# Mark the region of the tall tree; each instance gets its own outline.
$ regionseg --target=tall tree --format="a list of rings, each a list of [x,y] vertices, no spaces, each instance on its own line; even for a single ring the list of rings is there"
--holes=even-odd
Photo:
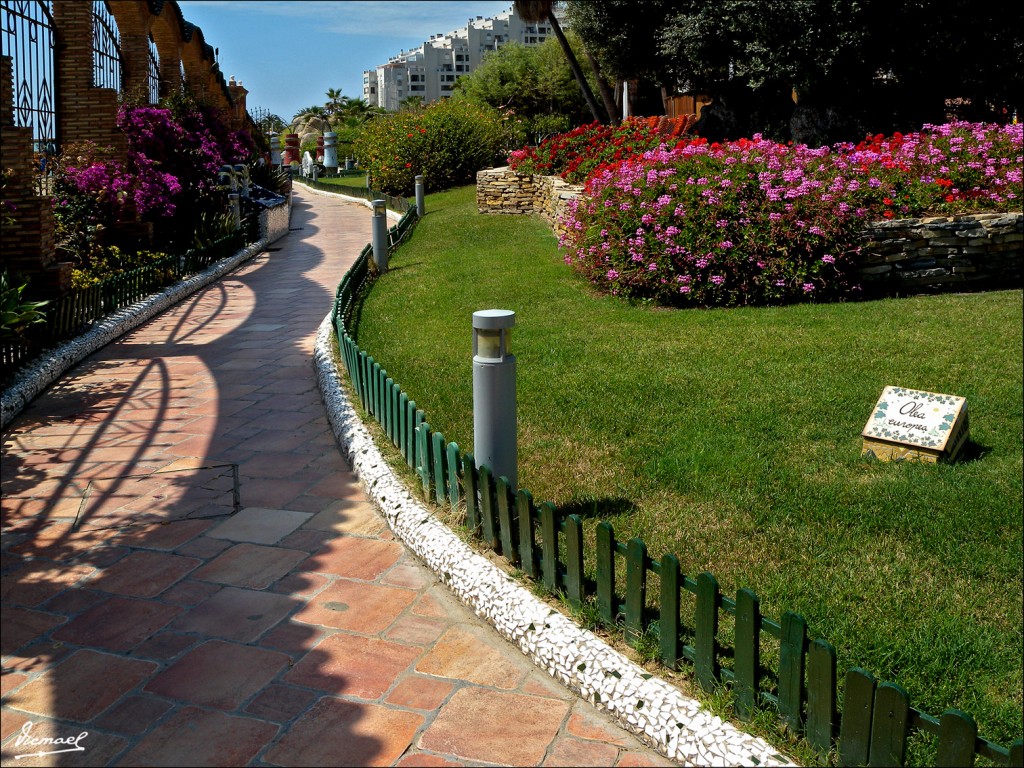
[[[514,0],[514,5],[518,14],[524,21],[533,23],[547,21],[559,43],[595,121],[606,124],[610,118],[602,115],[592,91],[580,66],[577,58],[565,36],[553,11],[554,0]]]

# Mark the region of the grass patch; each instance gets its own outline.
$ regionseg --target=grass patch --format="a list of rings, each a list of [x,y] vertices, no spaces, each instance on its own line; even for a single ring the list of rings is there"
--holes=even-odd
[[[357,175],[341,176],[321,177],[316,180],[323,184],[352,187],[365,190],[366,188],[366,177],[365,172]]]
[[[856,664],[909,690],[914,705],[936,715],[954,706],[974,715],[982,735],[1006,745],[1022,733],[1022,410],[1022,293],[1010,291],[841,304],[719,310],[664,310],[598,295],[560,260],[551,230],[537,217],[478,215],[472,186],[427,196],[426,215],[363,302],[356,338],[426,412],[428,421],[465,450],[473,449],[471,314],[485,308],[513,309],[518,315],[512,348],[518,359],[519,480],[538,500],[585,511],[590,535],[597,520],[610,519],[619,538],[643,538],[653,557],[675,552],[687,574],[712,571],[727,595],[745,586],[758,592],[764,613],[777,619],[786,608],[804,614],[812,634],[836,645],[841,672]],[[971,412],[969,459],[953,466],[881,463],[860,458],[861,431],[882,388],[888,384],[965,396]]]

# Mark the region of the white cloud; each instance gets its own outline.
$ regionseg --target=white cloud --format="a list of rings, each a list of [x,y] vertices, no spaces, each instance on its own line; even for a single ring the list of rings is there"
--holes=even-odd
[[[240,2],[236,0],[189,0],[182,9],[188,19],[188,6],[201,5],[225,10],[230,9],[250,14],[288,18],[298,22],[316,23],[322,30],[348,35],[428,39],[431,34],[446,33],[465,26],[469,18],[494,16],[512,7],[512,0],[483,0],[479,2],[452,0],[277,0],[273,2]],[[280,32],[287,37],[289,31],[284,27]]]

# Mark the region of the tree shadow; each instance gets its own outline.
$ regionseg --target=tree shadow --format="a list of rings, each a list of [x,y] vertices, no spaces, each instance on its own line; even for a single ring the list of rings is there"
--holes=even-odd
[[[301,435],[315,450],[319,429],[308,424],[324,416],[312,367],[310,338],[332,305],[334,281],[344,272],[333,265],[325,277],[329,254],[311,241],[320,231],[315,204],[296,198],[291,231],[276,246],[147,323],[147,341],[134,340],[133,332],[99,350],[66,374],[13,420],[3,436],[2,634],[4,731],[3,762],[17,765],[200,764],[245,765],[265,758],[284,763],[376,762],[390,745],[359,726],[373,707],[337,698],[350,684],[347,668],[319,648],[325,629],[292,619],[323,580],[302,566],[331,536],[308,530],[259,551],[270,562],[284,552],[300,561],[278,580],[242,586],[202,573],[211,561],[237,548],[239,543],[206,535],[224,519],[199,514],[173,519],[187,505],[209,510],[202,490],[230,497],[225,479],[216,473],[196,484],[201,469],[237,464],[242,507],[267,507],[311,515],[332,502],[329,494],[309,495],[315,476],[287,463],[287,448]],[[215,393],[206,412],[188,412],[206,382],[209,373]],[[105,526],[95,511],[109,508],[137,513]],[[55,753],[54,739],[69,740],[87,731],[78,748]],[[161,483],[160,500],[135,488],[138,482]],[[204,419],[204,431],[182,440],[186,429]],[[251,298],[251,307],[239,311],[239,292]],[[302,683],[288,677],[302,667]],[[327,758],[326,745],[343,753]],[[359,253],[342,253],[347,265]],[[168,472],[184,460],[181,475]],[[154,521],[163,508],[169,518]]]

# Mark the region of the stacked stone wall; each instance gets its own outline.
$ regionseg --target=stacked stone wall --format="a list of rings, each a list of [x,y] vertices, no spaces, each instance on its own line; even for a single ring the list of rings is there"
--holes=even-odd
[[[1011,212],[908,219],[872,223],[864,229],[857,245],[861,248],[857,266],[866,292],[872,295],[897,295],[1017,287],[1022,284],[1022,263],[1024,259],[1024,213]],[[477,205],[480,213],[505,214],[538,214],[547,221],[558,237],[565,231],[561,223],[568,201],[582,194],[582,186],[568,184],[558,177],[536,177],[504,167],[480,171],[477,175]]]

